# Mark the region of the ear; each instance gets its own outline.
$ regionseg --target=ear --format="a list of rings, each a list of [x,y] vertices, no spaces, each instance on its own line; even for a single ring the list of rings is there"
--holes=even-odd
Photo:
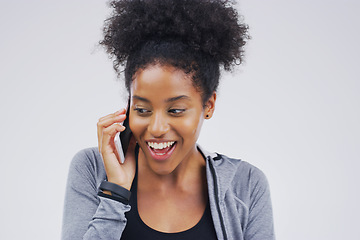
[[[217,97],[216,92],[214,92],[207,102],[206,102],[204,110],[204,118],[206,119],[210,119],[212,117],[215,110],[215,106],[216,98]]]

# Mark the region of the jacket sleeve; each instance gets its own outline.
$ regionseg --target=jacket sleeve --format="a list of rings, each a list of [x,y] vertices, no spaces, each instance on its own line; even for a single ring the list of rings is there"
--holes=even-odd
[[[244,239],[249,240],[274,240],[275,238],[273,220],[272,204],[271,201],[269,185],[265,175],[258,168],[254,168],[250,171],[249,182],[250,197],[249,208],[249,213],[248,220],[244,234]]]
[[[87,149],[77,153],[71,162],[67,181],[63,217],[62,233],[61,240],[77,240],[103,239],[110,240],[114,239],[119,240],[126,224],[125,212],[130,211],[130,206],[113,200],[97,196],[97,173],[98,169],[95,154],[91,154],[91,150]]]

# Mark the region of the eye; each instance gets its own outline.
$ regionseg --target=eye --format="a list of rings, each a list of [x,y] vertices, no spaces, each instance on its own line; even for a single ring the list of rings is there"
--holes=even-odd
[[[171,109],[167,111],[172,115],[178,116],[183,114],[186,110],[187,109]]]
[[[135,108],[134,111],[135,111],[139,114],[137,115],[144,116],[148,115],[152,112],[151,111],[144,108]]]

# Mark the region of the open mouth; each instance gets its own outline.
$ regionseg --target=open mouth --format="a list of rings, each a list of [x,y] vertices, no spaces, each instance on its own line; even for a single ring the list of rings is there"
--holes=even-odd
[[[168,158],[172,153],[175,148],[176,144],[176,142],[174,141],[170,141],[166,142],[147,142],[148,147],[152,156],[156,159],[161,160]]]

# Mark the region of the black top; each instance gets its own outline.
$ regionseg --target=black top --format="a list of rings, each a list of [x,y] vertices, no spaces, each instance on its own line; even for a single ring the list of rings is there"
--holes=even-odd
[[[142,220],[138,212],[137,203],[137,174],[136,174],[131,190],[132,194],[129,203],[131,207],[131,210],[125,214],[127,220],[127,224],[122,234],[121,240],[126,240],[134,239],[139,240],[173,240],[182,239],[211,240],[217,240],[216,233],[214,227],[210,209],[210,206],[208,202],[205,211],[200,221],[193,227],[187,230],[181,232],[173,233],[166,233],[155,230],[146,225]]]

